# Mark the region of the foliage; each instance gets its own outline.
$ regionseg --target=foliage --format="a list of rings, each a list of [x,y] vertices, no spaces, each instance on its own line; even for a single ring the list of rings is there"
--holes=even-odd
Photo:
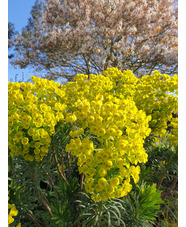
[[[120,226],[121,224],[125,226],[125,224],[122,219],[122,213],[121,213],[124,208],[122,203],[117,201],[113,199],[105,202],[102,201],[98,202],[93,201],[86,193],[81,192],[82,200],[78,200],[74,201],[79,204],[78,205],[79,209],[81,209],[81,214],[78,218],[75,223],[80,222],[82,226]]]
[[[149,155],[148,161],[142,170],[143,175],[140,176],[140,178],[149,183],[156,182],[158,188],[159,188],[163,191],[161,195],[162,199],[164,200],[164,204],[161,205],[162,214],[158,218],[156,225],[159,226],[177,226],[178,208],[177,199],[178,201],[178,189],[177,185],[178,177],[178,153],[177,146],[174,147],[172,144],[172,141],[168,140],[169,136],[167,138],[163,137],[154,143],[149,147],[147,152]]]
[[[158,214],[160,211],[160,204],[164,202],[160,199],[160,196],[161,192],[156,189],[156,185],[154,184],[150,186],[149,184],[147,187],[146,183],[142,183],[140,187],[136,186],[135,190],[128,195],[128,196],[123,198],[125,211],[123,215],[124,220],[127,222],[127,226],[152,226],[155,222],[154,223],[155,218]]]
[[[157,71],[140,79],[135,77],[130,70],[121,72],[116,68],[109,68],[100,75],[88,75],[77,74],[74,82],[69,82],[64,86],[49,80],[32,77],[33,83],[9,83],[8,89],[9,101],[9,175],[10,179],[9,190],[9,195],[19,212],[15,224],[20,220],[23,226],[32,221],[37,226],[73,226],[76,219],[76,225],[91,225],[90,223],[102,226],[109,225],[148,226],[154,222],[159,210],[160,198],[160,192],[154,188],[157,182],[157,188],[164,190],[161,195],[164,200],[173,191],[177,182],[177,83],[178,77],[161,74]],[[175,211],[169,209],[170,213]]]
[[[166,138],[162,138],[159,142],[156,142],[153,147],[152,145],[148,153],[149,155],[149,159],[147,163],[146,162],[146,167],[151,169],[151,181],[153,182],[157,182],[159,188],[161,186],[164,190],[169,186],[172,180],[172,179],[178,175],[178,153],[177,151],[170,143]],[[166,182],[165,186],[164,187],[162,183],[164,181]]]
[[[156,189],[155,185],[150,186],[149,184],[147,187],[145,183],[135,187],[135,191],[131,192],[125,197],[121,199],[112,199],[105,202],[99,202],[95,203],[88,195],[82,192],[83,198],[81,201],[79,200],[76,201],[81,209],[82,209],[81,214],[78,218],[77,221],[81,220],[82,226],[138,226],[153,226],[155,218],[160,211],[160,204],[164,202],[160,198],[161,192]]]
[[[56,187],[56,191],[60,200],[59,201],[56,207],[56,203],[54,200],[54,202],[51,206],[51,208],[53,212],[53,216],[50,220],[54,220],[57,225],[60,226],[68,227],[73,226],[74,223],[73,222],[76,218],[78,214],[77,211],[74,201],[77,199],[77,194],[79,189],[78,179],[76,178],[71,178],[69,181],[69,185],[63,182],[59,182],[61,183]]]
[[[71,78],[78,73],[91,74],[91,73],[100,74],[109,67],[116,67],[122,70],[130,69],[138,76],[149,74],[156,69],[172,74],[177,73],[177,26],[178,21],[177,8],[177,0],[167,0],[161,1],[153,0],[149,1],[143,0],[134,1],[128,0],[117,1],[97,0],[87,0],[83,1],[71,0],[67,1],[55,0],[36,1],[31,13],[31,17],[27,26],[23,29],[22,33],[15,36],[15,56],[12,60],[12,64],[21,68],[32,66],[38,71],[45,70],[50,78],[54,79],[60,76],[62,77]]]
[[[45,190],[44,192],[40,187],[41,182],[46,179],[41,168],[40,170],[41,165],[33,163],[28,164],[22,157],[15,155],[13,161],[10,156],[8,160],[12,160],[12,166],[9,171],[9,193],[10,199],[14,201],[19,212],[17,218],[16,223],[19,219],[22,227],[25,227],[29,225],[32,226],[34,221],[41,220],[38,222],[42,222],[46,224],[50,222],[50,218],[48,214],[43,206],[42,202],[46,194]]]

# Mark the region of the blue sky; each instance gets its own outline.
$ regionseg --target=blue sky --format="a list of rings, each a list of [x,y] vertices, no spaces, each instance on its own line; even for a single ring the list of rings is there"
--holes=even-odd
[[[28,18],[30,17],[30,14],[33,4],[34,6],[35,0],[8,0],[8,18],[9,22],[10,22],[14,23],[16,31],[21,32],[22,28],[26,25],[27,25]]]
[[[36,1],[37,0],[8,0],[8,22],[14,23],[15,31],[20,32],[22,31],[22,28],[26,26],[28,22],[28,20],[31,16],[30,11],[31,13],[32,8],[34,5]],[[28,68],[24,69],[17,68],[16,70],[8,61],[8,81],[13,82],[18,81],[22,81],[24,77],[24,82],[28,81],[29,80],[31,76],[36,75],[34,76],[45,75],[41,73],[39,74],[36,73],[38,72],[33,72],[32,69]],[[55,82],[61,82],[62,79],[60,78]]]
[[[13,23],[17,32],[21,32],[23,27],[24,27],[27,25],[28,19],[30,16],[31,9],[35,2],[35,0],[8,0],[8,22],[9,22]],[[15,82],[15,76],[16,78],[17,76],[17,81],[22,80],[22,76],[24,75],[24,81],[27,81],[33,74],[34,73],[30,70],[26,69],[18,69],[20,68],[14,69],[9,62],[8,67],[8,80],[14,82]]]

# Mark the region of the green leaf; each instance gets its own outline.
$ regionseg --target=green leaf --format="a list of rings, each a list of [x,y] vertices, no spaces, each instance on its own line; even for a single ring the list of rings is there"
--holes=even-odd
[[[116,206],[112,206],[111,208],[116,210],[118,214],[118,217],[121,218],[121,214],[119,210]]]
[[[111,222],[110,213],[111,212],[107,211],[107,215],[108,223],[108,227],[112,226],[111,225]]]
[[[56,217],[51,217],[51,220],[55,220],[54,221],[59,219],[59,217],[55,216]]]

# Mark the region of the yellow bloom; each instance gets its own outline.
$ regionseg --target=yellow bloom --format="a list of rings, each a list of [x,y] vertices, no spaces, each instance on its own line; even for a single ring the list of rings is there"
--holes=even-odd
[[[105,135],[106,131],[104,128],[99,128],[98,131],[98,135],[101,136]]]
[[[119,183],[119,178],[115,177],[116,178],[111,178],[110,181],[110,185],[114,186],[118,186],[120,182]]]
[[[14,218],[10,215],[8,213],[8,225],[14,222]]]
[[[9,215],[13,216],[17,216],[18,212],[18,210],[14,207],[12,207],[9,213]]]
[[[100,168],[98,172],[101,177],[103,177],[107,174],[107,170],[103,168],[101,168],[101,170]]]
[[[117,160],[116,158],[116,163],[117,167],[121,168],[122,166],[123,168],[123,159],[122,158],[118,158]]]
[[[22,144],[24,145],[28,144],[29,140],[27,137],[23,137],[21,141]]]
[[[34,134],[32,137],[34,141],[36,141],[40,139],[40,135],[38,134]]]
[[[102,179],[101,177],[98,181],[98,185],[102,188],[106,187],[107,183],[107,180],[106,179],[102,177]]]
[[[106,187],[106,191],[109,196],[115,192],[115,188],[111,185],[109,185]]]
[[[108,169],[112,168],[113,164],[111,160],[107,160],[105,163],[107,169],[110,170]]]

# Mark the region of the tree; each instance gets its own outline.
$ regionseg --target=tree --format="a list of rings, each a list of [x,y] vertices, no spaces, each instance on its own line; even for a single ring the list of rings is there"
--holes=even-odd
[[[8,22],[8,48],[9,50],[13,47],[14,43],[13,38],[15,35],[16,34],[14,24],[10,22]],[[10,59],[14,56],[12,53],[8,55],[9,60]]]
[[[48,76],[59,76],[66,77],[81,73],[89,74],[94,73],[102,73],[107,67],[117,67],[121,70],[130,69],[138,76],[151,73],[153,70],[157,69],[164,73],[170,74],[177,73],[177,39],[177,0],[86,0],[82,1],[76,0],[41,0],[41,2],[37,1],[31,12],[32,16],[29,21],[28,26],[23,29],[22,33],[15,37],[15,46],[16,56],[12,60],[12,64],[24,68],[29,65],[38,70],[44,69],[48,72]]]

